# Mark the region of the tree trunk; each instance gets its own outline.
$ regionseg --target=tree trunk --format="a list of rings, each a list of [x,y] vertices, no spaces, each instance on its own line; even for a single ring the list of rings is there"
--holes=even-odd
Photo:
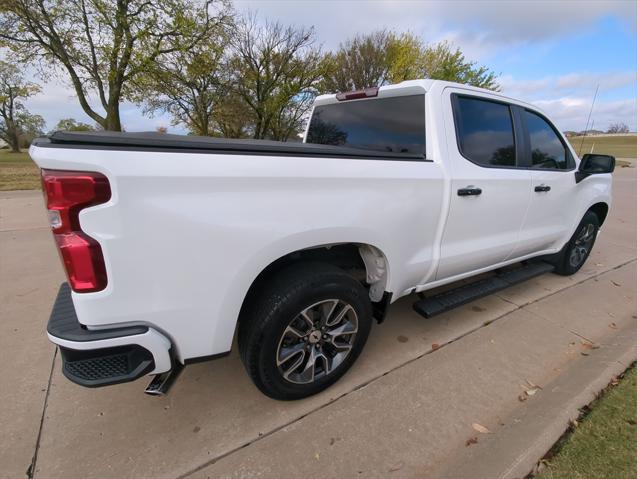
[[[121,126],[120,114],[119,109],[119,104],[109,105],[106,116],[106,121],[105,130],[112,131],[122,131]]]
[[[20,137],[18,129],[14,126],[9,126],[9,132],[8,130],[10,142],[9,140],[9,142],[11,147],[11,151],[15,153],[19,153],[20,151],[20,146],[19,141]]]

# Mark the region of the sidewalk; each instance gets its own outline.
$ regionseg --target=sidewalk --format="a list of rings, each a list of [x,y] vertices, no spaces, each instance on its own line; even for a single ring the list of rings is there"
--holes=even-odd
[[[413,297],[403,298],[392,306],[385,324],[374,326],[365,350],[351,371],[327,391],[302,401],[282,402],[266,398],[250,383],[236,352],[221,360],[187,366],[168,396],[152,398],[143,394],[144,380],[97,390],[82,388],[66,380],[45,333],[48,314],[63,273],[51,238],[39,192],[0,193],[0,418],[3,434],[0,444],[0,477],[21,478],[36,455],[34,478],[217,477],[270,478],[323,477],[466,477],[467,471],[475,471],[475,477],[521,477],[564,430],[567,418],[637,355],[633,349],[637,309],[637,168],[619,168],[614,175],[614,204],[591,257],[579,273],[569,278],[547,274],[429,320],[412,312]],[[521,403],[518,399],[530,382],[544,388]],[[472,424],[487,427],[493,434],[480,434]]]

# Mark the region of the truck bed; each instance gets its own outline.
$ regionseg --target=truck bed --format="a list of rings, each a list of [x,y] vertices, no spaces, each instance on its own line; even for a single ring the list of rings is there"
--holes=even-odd
[[[34,140],[33,144],[38,147],[73,149],[144,151],[178,152],[183,153],[237,154],[248,155],[321,157],[375,159],[386,159],[423,161],[423,156],[419,154],[375,151],[328,145],[248,139],[232,139],[144,132],[135,133],[102,131],[98,132],[72,132],[56,131],[47,137]]]

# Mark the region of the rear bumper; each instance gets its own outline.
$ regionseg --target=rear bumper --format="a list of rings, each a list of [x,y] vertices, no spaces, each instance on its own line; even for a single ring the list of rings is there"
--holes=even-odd
[[[79,323],[72,300],[70,286],[65,282],[60,288],[47,327],[48,338],[59,347],[63,363],[63,373],[70,380],[78,384],[89,387],[96,387],[132,381],[146,374],[158,374],[166,372],[172,368],[171,343],[165,336],[152,328],[141,325],[95,330],[90,330]]]

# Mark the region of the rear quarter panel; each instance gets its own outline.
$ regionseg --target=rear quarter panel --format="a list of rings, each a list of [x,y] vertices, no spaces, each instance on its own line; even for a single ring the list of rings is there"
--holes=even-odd
[[[30,153],[41,168],[98,171],[108,176],[113,193],[110,202],[80,212],[81,229],[101,243],[107,267],[108,287],[97,293],[73,294],[79,321],[93,328],[118,323],[142,323],[154,326],[172,339],[181,360],[229,351],[239,311],[250,284],[267,265],[290,252],[311,247],[346,242],[371,244],[381,250],[389,262],[388,290],[400,292],[418,283],[431,266],[443,197],[444,182],[441,166],[434,162],[226,155],[191,153],[64,149],[35,147]]]

